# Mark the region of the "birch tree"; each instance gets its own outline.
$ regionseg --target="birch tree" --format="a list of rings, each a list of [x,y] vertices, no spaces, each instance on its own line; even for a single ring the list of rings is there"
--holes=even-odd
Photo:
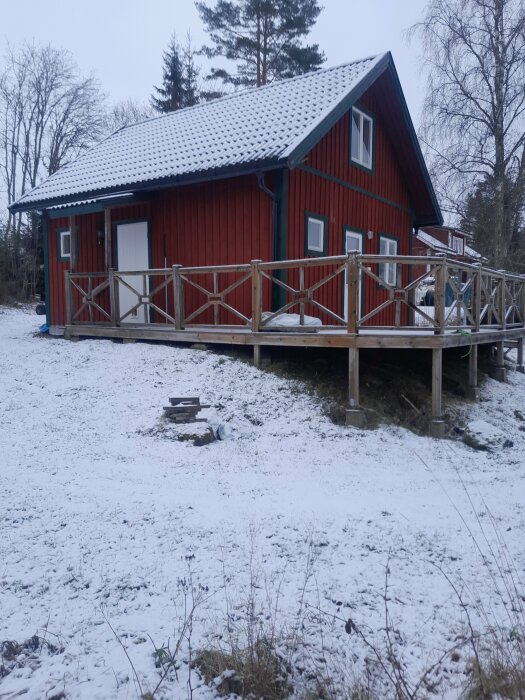
[[[104,109],[104,96],[93,76],[81,76],[69,53],[49,45],[41,46],[26,42],[21,47],[8,49],[0,76],[0,207],[5,209],[23,194],[66,163],[74,159],[102,135],[106,121]],[[6,211],[3,233],[4,250],[8,252],[9,274],[14,280],[19,294],[27,298],[34,292],[41,258],[40,228],[37,216],[14,215]]]
[[[422,36],[429,78],[421,134],[431,160],[431,167],[445,211],[466,221],[465,205],[480,187],[490,190],[493,214],[490,218],[491,231],[483,234],[489,242],[487,252],[493,264],[502,267],[511,263],[521,244],[525,187],[525,6],[523,0],[429,0],[424,20],[411,29]]]

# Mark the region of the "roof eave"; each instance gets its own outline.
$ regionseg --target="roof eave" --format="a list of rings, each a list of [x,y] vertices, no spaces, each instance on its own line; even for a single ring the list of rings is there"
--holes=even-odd
[[[62,197],[49,198],[25,203],[22,199],[14,203],[9,207],[11,213],[39,211],[62,205],[73,204],[79,200],[104,198],[107,202],[112,195],[116,196],[124,192],[129,192],[135,195],[135,199],[122,202],[122,206],[128,205],[141,200],[136,195],[184,185],[196,184],[209,181],[223,179],[277,169],[288,166],[285,158],[272,158],[249,163],[232,166],[178,176],[171,176],[155,180],[140,181],[135,183],[128,183],[108,188],[78,192]]]

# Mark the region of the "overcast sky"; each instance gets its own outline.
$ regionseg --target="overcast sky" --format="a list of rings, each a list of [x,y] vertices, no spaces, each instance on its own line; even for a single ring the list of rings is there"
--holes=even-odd
[[[3,55],[8,41],[14,45],[26,39],[33,39],[40,43],[50,42],[70,50],[82,71],[95,74],[113,103],[130,97],[143,102],[149,99],[153,85],[161,82],[161,54],[174,30],[182,40],[189,28],[196,45],[201,45],[206,39],[193,0],[1,0],[0,41]],[[414,122],[418,125],[425,85],[420,73],[420,48],[417,43],[407,44],[404,33],[409,26],[421,18],[426,0],[321,0],[324,9],[311,36],[312,41],[319,43],[327,58],[326,65],[331,66],[388,50],[392,51]]]

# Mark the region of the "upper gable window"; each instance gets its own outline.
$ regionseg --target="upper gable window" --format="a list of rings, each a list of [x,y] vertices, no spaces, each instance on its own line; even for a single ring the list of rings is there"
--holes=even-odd
[[[352,109],[351,130],[351,160],[355,163],[367,169],[372,169],[373,128],[373,119],[360,110],[355,107]]]

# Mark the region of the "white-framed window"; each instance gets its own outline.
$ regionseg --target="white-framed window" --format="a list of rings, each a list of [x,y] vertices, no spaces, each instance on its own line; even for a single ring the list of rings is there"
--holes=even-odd
[[[390,286],[396,286],[397,267],[396,263],[379,263],[379,277]],[[397,255],[398,247],[398,243],[395,239],[384,236],[379,236],[379,255],[392,256]]]
[[[353,106],[351,118],[351,160],[359,165],[368,169],[372,169],[373,131],[373,119],[357,108]]]
[[[317,216],[308,214],[306,217],[306,254],[321,255],[325,253],[325,232],[326,222],[324,218]]]
[[[463,244],[463,240],[461,237],[452,235],[451,238],[451,243],[450,247],[459,255],[463,255],[463,251],[464,247]]]
[[[60,260],[69,260],[71,257],[71,238],[69,230],[60,230],[58,239],[59,249],[59,256]]]

